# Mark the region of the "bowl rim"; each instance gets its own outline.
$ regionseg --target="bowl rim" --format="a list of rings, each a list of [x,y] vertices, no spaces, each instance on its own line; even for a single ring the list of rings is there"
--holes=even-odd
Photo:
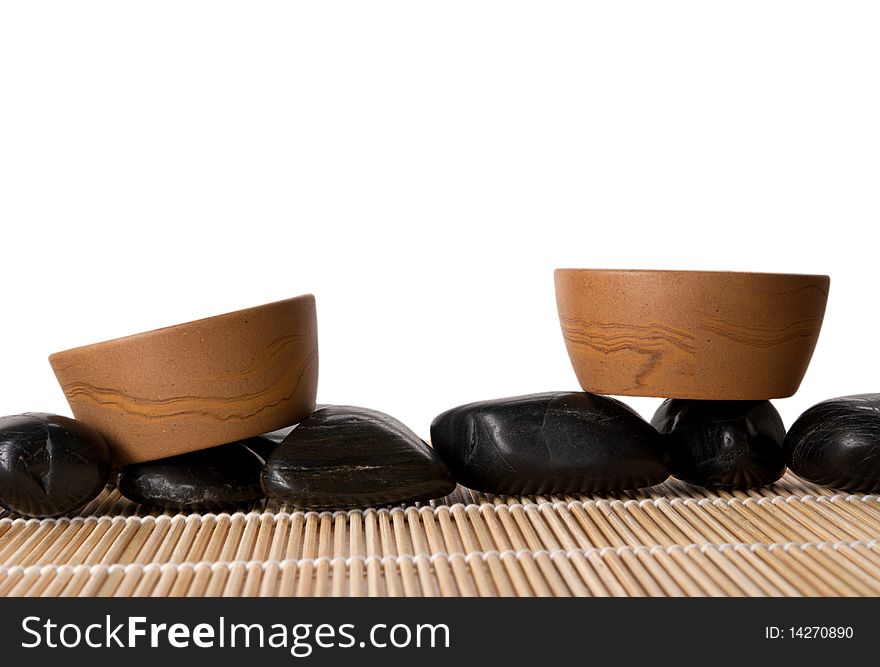
[[[569,272],[573,273],[580,272],[615,274],[636,274],[640,275],[657,274],[671,275],[673,274],[693,276],[743,276],[787,278],[791,277],[821,280],[830,282],[830,275],[824,274],[790,273],[714,270],[703,270],[653,269],[600,268],[577,268],[561,267],[554,269],[554,274]]]
[[[164,335],[183,328],[201,324],[210,321],[218,321],[226,319],[232,320],[237,319],[246,314],[266,309],[272,309],[299,301],[310,302],[314,308],[315,298],[310,292],[301,295],[258,305],[183,322],[96,342],[78,346],[55,352],[49,355],[48,360],[52,363],[59,358],[69,353],[80,352],[93,352],[106,346],[112,346],[119,343],[140,339],[152,338]]]

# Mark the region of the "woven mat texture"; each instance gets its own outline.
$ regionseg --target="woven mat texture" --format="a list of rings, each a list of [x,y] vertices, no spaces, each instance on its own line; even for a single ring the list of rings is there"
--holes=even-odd
[[[711,492],[673,480],[643,491],[602,496],[574,495],[514,497],[487,496],[463,489],[430,504],[337,512],[303,512],[272,503],[237,513],[178,514],[149,511],[109,489],[76,517],[46,520],[22,519],[0,511],[0,596],[760,596],[880,596],[880,498],[874,495],[845,495],[806,483],[789,474],[773,486],[746,492]]]

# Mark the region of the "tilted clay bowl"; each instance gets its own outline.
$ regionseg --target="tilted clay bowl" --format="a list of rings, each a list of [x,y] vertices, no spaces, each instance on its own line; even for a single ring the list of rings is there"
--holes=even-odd
[[[314,411],[318,372],[317,326],[314,296],[303,296],[52,354],[49,360],[75,417],[102,433],[110,445],[115,465],[122,465],[171,456],[240,440],[294,424]]]
[[[556,269],[555,278],[558,312],[567,350],[582,389],[592,393],[673,398],[725,400],[756,400],[791,396],[796,391],[807,368],[821,328],[830,283],[828,276],[752,273],[682,271]]]

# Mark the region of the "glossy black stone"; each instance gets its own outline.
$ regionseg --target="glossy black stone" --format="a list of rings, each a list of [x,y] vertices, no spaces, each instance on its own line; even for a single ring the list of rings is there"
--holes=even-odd
[[[262,478],[263,487],[270,498],[291,503],[296,507],[315,509],[338,509],[420,501],[444,496],[454,491],[455,483],[449,471],[432,449],[402,423],[385,414],[372,410],[349,406],[329,406],[318,410],[295,427],[268,459]]]
[[[287,427],[263,434],[261,436],[249,439],[246,441],[249,448],[259,455],[265,462],[269,458],[275,449],[292,430],[294,426]]]
[[[835,398],[820,403],[808,409],[795,421],[785,439],[785,451],[788,464],[792,471],[809,482],[853,492],[866,492],[880,489],[880,394],[872,393]]]
[[[712,401],[672,399],[665,401],[656,412],[651,422],[663,436],[670,454],[670,465],[674,476],[687,482],[703,486],[722,488],[744,488],[761,486],[773,483],[781,477],[785,470],[785,460],[782,446],[786,431],[780,416],[770,401]]]
[[[138,503],[174,510],[195,510],[212,511],[233,510],[265,498],[260,483],[260,477],[265,461],[260,453],[274,450],[275,443],[264,437],[256,437],[228,444],[166,458],[129,465],[121,470],[118,480],[119,489],[123,496]]]
[[[81,423],[66,417],[44,413],[27,413],[20,415],[0,417],[0,506],[15,513],[30,517],[49,517],[70,513],[95,498],[104,488],[111,470],[108,447],[100,434]]]
[[[432,444],[460,483],[475,490],[497,494],[520,495],[559,493],[591,493],[624,490],[651,486],[665,480],[670,472],[658,432],[628,406],[612,398],[580,392],[554,392],[473,403],[455,408],[437,416],[431,427]]]

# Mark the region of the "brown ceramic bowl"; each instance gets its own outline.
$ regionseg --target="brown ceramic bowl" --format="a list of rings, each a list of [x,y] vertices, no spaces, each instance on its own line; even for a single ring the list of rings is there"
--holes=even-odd
[[[809,364],[822,324],[830,282],[828,276],[729,272],[557,269],[555,275],[558,312],[567,350],[581,386],[587,392],[619,395],[722,400],[754,400],[786,397],[795,393]]]
[[[232,442],[294,424],[314,411],[318,372],[317,328],[314,296],[303,296],[52,354],[49,360],[75,417],[102,433],[110,444],[115,464],[121,465],[161,458]]]

